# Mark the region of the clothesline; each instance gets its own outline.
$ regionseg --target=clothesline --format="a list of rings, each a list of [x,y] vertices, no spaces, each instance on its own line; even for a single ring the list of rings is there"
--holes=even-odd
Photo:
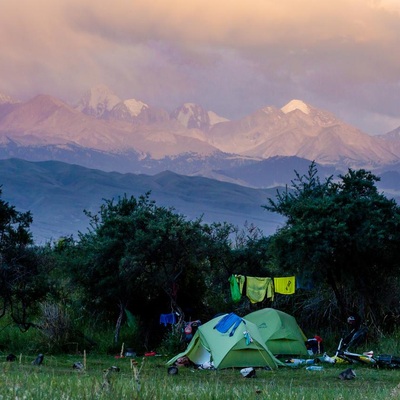
[[[275,293],[290,295],[295,293],[296,285],[295,276],[285,277],[255,277],[240,275],[231,275],[228,280],[230,284],[231,295],[234,302],[240,302],[242,295],[246,295],[252,303],[262,302],[266,297],[273,301]]]

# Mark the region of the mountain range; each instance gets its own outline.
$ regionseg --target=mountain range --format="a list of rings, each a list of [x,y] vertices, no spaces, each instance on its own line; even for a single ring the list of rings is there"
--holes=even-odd
[[[39,95],[25,102],[18,102],[5,95],[0,95],[0,158],[17,157],[33,161],[56,160],[108,171],[154,174],[167,170],[182,174],[203,176],[253,186],[245,180],[235,180],[232,171],[251,166],[260,169],[261,162],[272,157],[298,157],[343,171],[349,167],[373,170],[397,170],[400,162],[400,128],[382,135],[371,136],[338,119],[330,112],[318,109],[299,100],[293,100],[281,108],[266,106],[238,120],[228,120],[193,103],[187,103],[171,112],[155,107],[135,99],[122,100],[103,84],[90,89],[75,105],[69,105],[59,99],[46,95]]]
[[[167,171],[154,175],[107,172],[55,161],[32,162],[18,159],[0,160],[1,198],[14,206],[20,212],[31,211],[33,218],[31,228],[35,241],[40,243],[56,240],[62,236],[77,236],[78,232],[86,232],[89,227],[89,220],[83,211],[98,212],[104,200],[117,199],[125,195],[138,197],[150,191],[150,197],[159,206],[171,208],[191,221],[201,217],[204,223],[229,222],[240,228],[250,224],[259,228],[267,235],[272,234],[283,221],[282,217],[266,211],[262,206],[267,204],[267,199],[276,196],[276,189],[255,189],[202,177],[191,177],[180,175]]]
[[[31,210],[34,215],[34,234],[42,240],[75,233],[88,226],[82,209],[96,210],[102,199],[108,199],[125,194],[142,195],[150,189],[156,201],[166,206],[172,206],[192,219],[203,215],[206,222],[225,221],[241,226],[246,221],[257,224],[265,233],[272,233],[282,221],[279,217],[268,214],[260,205],[275,192],[277,187],[289,184],[295,176],[294,171],[305,173],[312,160],[317,162],[319,174],[323,177],[345,173],[348,168],[365,168],[380,176],[379,189],[398,200],[400,191],[400,127],[388,133],[371,136],[344,122],[328,111],[321,110],[300,100],[293,100],[282,107],[266,106],[238,120],[229,120],[194,103],[186,103],[170,112],[133,98],[121,99],[103,84],[89,90],[73,106],[49,95],[41,94],[22,102],[0,92],[0,161],[0,184],[5,198],[22,210]]]
[[[292,157],[276,157],[263,161],[262,171],[253,171],[254,186],[258,185],[257,178],[272,187],[268,189],[257,189],[203,177],[190,177],[166,171],[153,175],[111,172],[106,172],[57,161],[34,162],[17,159],[0,160],[0,172],[1,198],[16,207],[18,211],[31,211],[33,218],[31,229],[36,243],[44,243],[65,236],[77,236],[79,232],[86,232],[89,227],[89,220],[83,211],[97,212],[104,200],[116,199],[125,195],[138,197],[150,191],[150,196],[159,206],[170,207],[190,220],[201,218],[205,223],[220,222],[228,222],[240,228],[250,225],[256,226],[266,235],[271,235],[285,222],[281,216],[266,211],[262,206],[268,204],[268,198],[275,199],[278,190],[285,189],[275,185],[277,181],[284,180],[289,184],[295,177],[294,171],[305,175],[309,166],[309,160]],[[382,173],[382,179],[378,184],[389,196],[400,200],[398,189],[399,174],[395,172]],[[336,171],[317,164],[318,172],[321,177],[331,176]]]

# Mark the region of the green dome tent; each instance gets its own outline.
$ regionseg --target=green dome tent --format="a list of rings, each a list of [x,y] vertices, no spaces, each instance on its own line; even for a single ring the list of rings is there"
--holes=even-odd
[[[284,365],[274,357],[267,347],[256,325],[244,318],[240,318],[240,322],[232,334],[232,330],[225,333],[222,333],[215,328],[218,323],[222,319],[229,314],[224,314],[213,319],[199,327],[185,351],[177,355],[167,362],[168,366],[172,364],[181,357],[186,356],[194,363],[200,365],[212,361],[215,368],[220,369],[232,367],[264,367],[268,366],[272,369],[277,369],[278,365]],[[248,338],[245,334],[247,331],[252,340],[249,344]]]
[[[264,308],[246,315],[245,319],[252,322],[256,325],[265,345],[275,355],[286,355],[309,356],[307,349],[305,345],[306,337],[297,323],[294,317],[282,311],[271,308]]]

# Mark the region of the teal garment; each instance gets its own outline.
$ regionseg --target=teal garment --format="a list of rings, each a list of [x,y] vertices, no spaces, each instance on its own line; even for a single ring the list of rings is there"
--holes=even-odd
[[[248,345],[253,342],[253,338],[252,340],[250,333],[248,331],[244,331],[243,333],[246,341],[246,345]]]
[[[235,276],[236,275],[230,275],[232,276],[228,279],[230,283],[231,296],[234,303],[235,303],[239,302],[241,298],[241,294],[238,282]]]

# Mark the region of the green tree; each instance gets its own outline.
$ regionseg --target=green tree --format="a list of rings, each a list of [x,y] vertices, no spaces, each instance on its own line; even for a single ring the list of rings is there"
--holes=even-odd
[[[0,199],[0,318],[7,314],[16,322],[21,329],[25,330],[32,326],[32,318],[40,300],[43,299],[47,292],[46,279],[46,272],[44,272],[49,265],[45,262],[46,258],[41,250],[32,246],[33,245],[32,236],[29,230],[32,219],[31,212],[18,212],[15,207]],[[0,195],[3,193],[0,188]]]
[[[398,256],[400,248],[400,209],[394,200],[388,199],[377,190],[376,183],[380,179],[366,170],[355,171],[350,169],[336,181],[331,177],[322,182],[319,178],[316,166],[312,163],[307,174],[302,176],[296,173],[296,178],[292,183],[292,187],[277,193],[276,200],[268,199],[267,210],[276,212],[286,217],[286,223],[271,239],[271,249],[273,256],[273,262],[280,270],[301,275],[305,273],[312,276],[320,288],[326,283],[333,291],[337,304],[343,316],[351,309],[357,308],[360,313],[378,325],[391,313],[398,310],[399,291],[397,288],[400,269],[400,262]]]
[[[120,324],[126,308],[148,325],[155,321],[161,312],[178,311],[182,317],[184,311],[198,313],[204,309],[203,296],[207,289],[205,276],[210,270],[209,256],[215,229],[201,224],[201,220],[187,221],[184,216],[177,214],[171,209],[157,206],[147,194],[138,198],[125,196],[116,200],[105,200],[98,213],[87,213],[90,220],[90,228],[87,233],[80,235],[77,243],[69,247],[66,266],[73,274],[73,281],[83,287],[87,308],[117,320],[115,338],[117,342]]]
[[[252,304],[246,296],[242,296],[240,302],[233,302],[230,288],[229,279],[231,275],[236,274],[247,276],[260,276],[265,277],[272,276],[269,262],[270,258],[268,249],[269,243],[269,238],[265,237],[260,229],[252,224],[245,223],[243,227],[234,226],[228,223],[212,224],[213,233],[209,246],[209,254],[208,259],[210,263],[209,272],[206,277],[207,287],[206,297],[203,297],[205,302],[213,307],[216,313],[226,312],[228,313],[233,311],[239,315],[244,315],[252,310],[259,308],[266,307],[270,300],[266,299],[262,303]]]

